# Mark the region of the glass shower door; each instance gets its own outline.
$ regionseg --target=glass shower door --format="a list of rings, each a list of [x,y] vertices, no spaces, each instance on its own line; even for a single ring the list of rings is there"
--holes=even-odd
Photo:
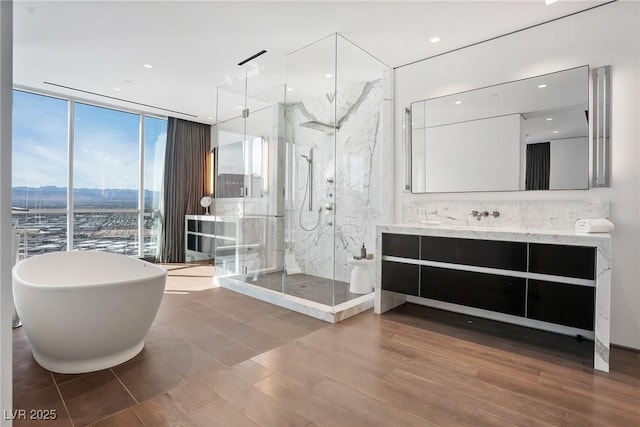
[[[215,180],[214,205],[213,210],[215,217],[215,276],[232,278],[244,281],[245,270],[244,266],[245,246],[242,220],[245,209],[245,150],[246,78],[242,76],[218,88],[217,95],[217,121],[214,133],[214,168]]]
[[[245,210],[242,223],[246,250],[244,254],[246,269],[245,282],[282,293],[284,215],[283,176],[282,153],[283,145],[284,85],[270,90],[247,96],[247,113],[245,119],[245,181],[248,187],[245,197]],[[248,84],[249,92],[251,83],[249,79]]]
[[[215,207],[217,239],[216,254],[216,277],[223,276],[276,291],[282,292],[284,210],[283,195],[284,169],[279,160],[283,159],[284,131],[283,125],[284,85],[252,96],[247,96],[248,78],[244,75],[218,88],[218,117],[215,132],[215,164],[216,184]]]
[[[335,219],[337,203],[335,187],[336,137],[341,125],[336,120],[336,35],[321,40],[287,55],[287,102],[286,106],[287,144],[289,149],[287,211],[288,217],[288,245],[286,259],[285,293],[328,306],[335,306],[335,256],[336,240]]]

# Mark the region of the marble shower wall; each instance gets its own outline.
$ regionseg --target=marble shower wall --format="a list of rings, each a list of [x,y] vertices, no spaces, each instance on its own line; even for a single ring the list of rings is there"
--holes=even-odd
[[[554,230],[573,230],[576,219],[609,218],[609,203],[597,201],[502,201],[496,202],[470,201],[433,202],[416,200],[402,203],[401,221],[405,223],[419,223],[423,221],[440,221],[445,225],[479,226],[506,228],[520,228]],[[474,211],[487,211],[491,214],[495,211],[500,213],[499,217],[487,216],[479,220],[470,214]],[[569,218],[571,212],[574,212],[574,219]]]
[[[347,259],[359,253],[363,242],[370,253],[375,251],[375,224],[388,221],[388,199],[383,192],[390,175],[390,170],[383,170],[383,142],[387,132],[385,111],[388,83],[383,79],[357,83],[339,89],[338,95],[333,98],[327,96],[293,104],[287,106],[287,143],[292,145],[293,196],[287,201],[286,217],[290,218],[288,224],[293,241],[289,244],[303,273],[326,278],[333,278],[335,264],[335,280],[348,282],[350,273]],[[307,155],[313,147],[313,211],[308,210],[308,193],[305,199],[308,165],[301,155]],[[317,130],[301,127],[301,123],[312,121],[334,124],[334,110],[337,116],[338,129],[333,136]],[[317,228],[310,231],[320,219]]]

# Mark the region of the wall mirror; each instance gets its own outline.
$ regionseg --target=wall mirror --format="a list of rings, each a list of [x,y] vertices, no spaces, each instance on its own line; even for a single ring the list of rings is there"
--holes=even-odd
[[[411,103],[411,188],[413,193],[533,190],[589,189],[589,148],[588,101],[589,67],[583,66],[558,72]]]
[[[234,132],[219,131],[217,145],[215,149],[216,169],[216,198],[252,197],[262,197],[268,178],[265,171],[267,165],[265,157],[268,149],[268,139],[264,137],[239,134]]]

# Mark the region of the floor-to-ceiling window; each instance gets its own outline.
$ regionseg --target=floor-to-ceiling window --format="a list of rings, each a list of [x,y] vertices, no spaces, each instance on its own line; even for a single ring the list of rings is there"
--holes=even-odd
[[[140,115],[75,102],[73,114],[74,119],[73,154],[73,248],[104,250],[132,255],[138,254],[138,216]]]
[[[63,251],[67,249],[67,189],[69,173],[68,150],[68,119],[69,101],[15,90],[13,96],[12,191],[12,206],[22,209],[13,213],[12,218],[15,226],[23,231],[21,251],[24,255],[25,249],[34,253],[53,251]],[[24,230],[33,230],[26,237],[28,242],[25,246]]]
[[[94,249],[141,256],[155,254],[158,230],[158,201],[163,169],[166,119],[17,90],[14,95],[13,178],[13,206],[26,210],[14,211],[14,222],[27,238],[21,245],[21,253],[27,250],[30,255],[57,250]]]
[[[158,242],[159,233],[161,225],[160,218],[160,195],[163,179],[165,150],[167,133],[167,120],[146,116],[144,119],[144,196],[143,227],[144,245],[143,252],[145,256],[155,256]]]

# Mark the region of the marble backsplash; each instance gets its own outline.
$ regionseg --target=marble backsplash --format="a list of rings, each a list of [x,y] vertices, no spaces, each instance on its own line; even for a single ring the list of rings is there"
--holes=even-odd
[[[444,225],[476,226],[556,230],[573,230],[577,219],[609,218],[609,202],[593,201],[499,201],[495,202],[475,201],[435,202],[417,201],[410,201],[402,203],[401,222],[406,223],[420,223],[424,221],[439,221]],[[478,219],[472,215],[472,211],[489,212],[489,216]],[[499,216],[493,217],[493,212],[498,212]]]

